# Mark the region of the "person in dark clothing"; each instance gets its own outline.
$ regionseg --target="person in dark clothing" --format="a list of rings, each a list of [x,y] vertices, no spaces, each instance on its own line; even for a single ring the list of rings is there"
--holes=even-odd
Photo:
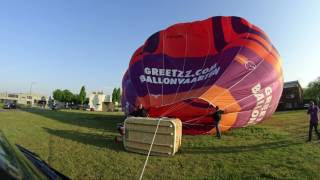
[[[216,137],[220,139],[221,138],[221,134],[220,130],[219,125],[221,118],[221,114],[225,113],[223,112],[225,111],[220,110],[218,106],[216,106],[215,111],[212,115],[214,123],[216,130]]]
[[[135,111],[130,114],[131,116],[140,117],[148,117],[148,112],[142,105],[141,103],[139,107],[136,111]]]
[[[140,104],[139,109],[137,111],[137,116],[140,117],[148,117],[148,113],[146,109],[141,105],[143,104]]]
[[[307,142],[311,141],[312,137],[312,131],[314,127],[316,133],[318,137],[319,140],[320,138],[320,134],[318,130],[318,114],[319,110],[318,106],[315,105],[313,101],[311,101],[310,104],[309,108],[307,112],[310,116],[309,134],[309,136]]]
[[[117,123],[117,129],[120,135],[121,136],[115,136],[115,143],[117,143],[117,144],[123,141],[123,136],[125,135],[125,131],[123,123]]]
[[[129,116],[140,117],[148,117],[148,111],[141,105],[143,104],[140,104],[138,109],[137,109],[131,113],[130,112]],[[123,141],[123,137],[125,134],[125,129],[123,123],[119,123],[118,125],[117,123],[117,129],[120,135],[121,136],[116,136],[115,138],[115,142],[118,143]]]

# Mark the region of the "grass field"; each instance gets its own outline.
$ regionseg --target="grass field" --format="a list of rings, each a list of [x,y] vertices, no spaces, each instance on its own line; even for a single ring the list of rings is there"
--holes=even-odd
[[[150,157],[145,173],[144,179],[257,179],[320,179],[320,142],[314,137],[314,142],[306,143],[308,127],[308,118],[305,111],[278,112],[270,119],[258,125],[240,129],[236,129],[223,134],[223,138],[219,140],[211,136],[183,136],[182,149],[173,157]],[[55,168],[74,179],[138,179],[146,156],[124,151],[122,145],[114,143],[113,139],[116,134],[115,124],[123,120],[123,115],[119,113],[107,113],[72,111],[60,111],[56,112],[43,110],[30,109],[28,110],[17,110],[0,112],[0,127],[12,143],[20,144],[33,151]]]

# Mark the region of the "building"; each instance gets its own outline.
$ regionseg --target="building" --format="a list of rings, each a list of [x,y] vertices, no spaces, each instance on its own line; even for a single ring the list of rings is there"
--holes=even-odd
[[[285,82],[284,85],[282,95],[278,105],[278,110],[286,110],[303,108],[303,90],[301,86],[298,81],[291,81],[289,82]]]
[[[45,96],[33,93],[13,93],[4,92],[0,93],[0,102],[2,103],[11,102],[16,104],[27,105],[32,105],[30,106],[41,104],[45,102],[47,105],[48,98]]]
[[[92,92],[89,97],[89,105],[90,109],[94,109],[96,111],[109,111],[113,104],[112,105],[111,97],[110,95],[106,95],[101,91],[99,92]]]

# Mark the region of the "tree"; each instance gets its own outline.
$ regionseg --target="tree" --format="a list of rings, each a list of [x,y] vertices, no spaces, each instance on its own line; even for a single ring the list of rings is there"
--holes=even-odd
[[[119,96],[118,97],[119,103],[121,103],[121,99],[122,95],[121,89],[119,87]]]
[[[84,102],[84,104],[89,104],[89,98],[86,98]]]
[[[121,89],[119,88],[114,88],[112,94],[112,102],[114,103],[118,102],[116,103],[119,103],[121,99]]]
[[[66,89],[63,91],[63,101],[61,102],[72,102],[73,96],[74,96],[73,93]]]
[[[80,99],[78,94],[73,94],[72,98],[72,102],[75,104],[80,104],[80,102],[81,104]]]
[[[64,97],[63,91],[59,90],[61,89],[57,89],[53,91],[53,98],[58,101],[63,102],[63,95]]]
[[[120,103],[121,93],[121,92],[120,88],[117,89],[116,98],[117,102]]]
[[[49,95],[48,102],[48,106],[51,107],[53,103],[52,97],[50,96]]]
[[[318,103],[319,103],[320,97],[320,78],[319,76],[316,80],[309,83],[306,89],[304,89],[304,98],[307,99],[312,99]]]
[[[79,100],[82,106],[84,104],[86,97],[86,95],[85,86],[82,86],[79,94]]]
[[[118,89],[114,88],[112,94],[112,101],[113,103],[117,102],[117,90]]]

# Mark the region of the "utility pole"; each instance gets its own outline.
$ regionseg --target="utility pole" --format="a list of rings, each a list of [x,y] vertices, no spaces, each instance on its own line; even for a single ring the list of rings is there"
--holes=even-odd
[[[33,106],[33,102],[32,93],[32,87],[35,82],[32,81],[30,84],[30,88],[29,95],[31,99],[31,108]]]

